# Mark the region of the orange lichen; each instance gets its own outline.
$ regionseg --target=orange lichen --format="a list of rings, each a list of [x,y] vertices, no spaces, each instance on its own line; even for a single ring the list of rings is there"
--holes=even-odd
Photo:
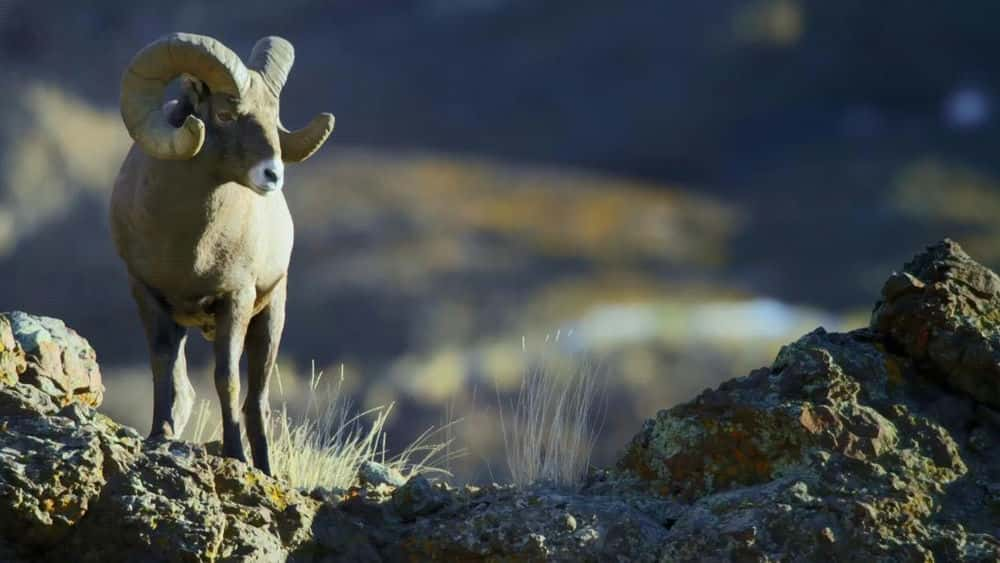
[[[751,485],[769,480],[778,466],[798,457],[809,434],[801,432],[802,427],[783,411],[764,411],[735,407],[698,407],[695,412],[685,412],[683,418],[675,418],[676,426],[681,429],[688,426],[698,427],[701,431],[688,434],[668,435],[663,443],[656,446],[633,445],[623,459],[621,466],[645,481],[666,481],[659,489],[660,494],[696,498],[703,494],[736,486]],[[672,425],[663,420],[665,426]]]

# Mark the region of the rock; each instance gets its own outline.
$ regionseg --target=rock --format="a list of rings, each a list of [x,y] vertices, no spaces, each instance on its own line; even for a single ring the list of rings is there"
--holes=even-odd
[[[577,526],[577,522],[575,517],[571,513],[567,513],[564,518],[565,524],[567,529],[572,532],[576,530]]]
[[[27,366],[24,352],[15,338],[13,329],[8,319],[0,314],[0,386],[7,386],[15,384]]]
[[[928,364],[931,374],[980,402],[1000,408],[1000,277],[968,256],[957,243],[947,239],[932,246],[903,266],[903,272],[892,275],[882,289],[882,300],[875,306],[871,322],[872,328],[888,336],[889,342],[915,361]]]
[[[998,389],[996,350],[1000,350],[1000,279],[965,255],[956,244],[946,241],[930,248],[887,281],[869,329],[833,335],[819,329],[782,348],[772,366],[725,383],[687,403],[658,413],[629,444],[618,465],[617,477],[653,494],[691,504],[672,525],[662,553],[665,560],[698,560],[710,553],[722,560],[780,560],[792,556],[803,560],[840,559],[905,560],[997,560],[1000,556],[1000,512],[990,508],[990,489],[974,485],[991,479],[1000,468],[1000,455],[989,445],[996,430],[980,413],[990,412]],[[957,396],[936,381],[967,395]]]
[[[8,387],[0,387],[0,417],[19,416],[41,414],[51,414],[57,412],[59,409],[50,396],[37,387],[23,384],[15,384]]]
[[[564,492],[541,486],[525,489],[508,486],[490,486],[475,490],[457,490],[448,506],[428,516],[417,518],[402,530],[397,552],[386,552],[390,560],[597,561],[656,561],[668,534],[667,522],[678,515],[672,510],[681,506],[666,499],[652,499],[645,495],[616,489],[609,494],[594,492],[584,494]],[[575,527],[570,525],[566,514],[571,514]]]
[[[16,374],[46,362],[32,355],[32,337],[15,338],[14,323],[0,317],[0,560],[147,561],[410,561],[414,560],[621,561],[1000,561],[1000,422],[995,391],[1000,303],[997,278],[948,241],[930,248],[887,281],[869,327],[844,334],[816,330],[781,348],[772,364],[657,414],[636,434],[613,469],[593,471],[579,490],[490,484],[454,489],[417,475],[405,482],[386,467],[371,462],[358,469],[361,486],[342,491],[312,490],[308,496],[239,462],[216,456],[217,448],[176,441],[145,440],[80,402],[69,402]]]
[[[415,475],[393,493],[392,498],[393,505],[400,516],[405,520],[413,521],[416,517],[430,514],[444,507],[448,502],[449,498],[447,494],[433,485],[424,477],[420,475]]]
[[[385,485],[393,487],[401,487],[408,481],[398,470],[370,460],[362,463],[358,471],[358,479],[361,484],[376,487],[380,485]]]
[[[173,444],[165,443],[159,446],[148,444],[122,474],[109,476],[109,482],[70,542],[71,553],[79,554],[79,561],[139,560],[169,546],[170,558],[174,560],[213,560],[221,555],[227,524],[219,496],[214,489],[213,473],[205,455],[183,443]],[[116,530],[115,534],[107,534],[106,530]]]
[[[124,453],[119,462],[124,464],[128,447],[113,449],[108,442],[112,430],[106,417],[97,416],[83,424],[58,416],[4,416],[0,453],[0,535],[26,548],[53,546],[68,535],[87,513],[106,483],[104,468],[112,463],[106,456]],[[137,435],[132,447],[138,443]]]
[[[744,378],[725,383],[718,389],[704,393],[691,402],[660,413],[647,423],[626,450],[619,466],[649,484],[660,496],[681,496],[689,500],[732,488],[768,482],[807,463],[812,452],[822,449],[860,459],[874,459],[893,448],[898,440],[896,427],[875,409],[856,401],[864,382],[865,394],[884,395],[889,375],[880,351],[863,331],[852,336],[829,335],[821,329],[782,349],[771,368],[757,371]],[[861,379],[845,373],[849,369],[863,370]]]
[[[86,340],[58,319],[32,315],[19,311],[0,314],[0,372],[4,371],[3,351],[11,343],[5,335],[8,327],[18,347],[23,350],[26,360],[24,367],[17,370],[22,380],[41,389],[61,405],[78,402],[94,407],[100,406],[104,390],[101,380],[101,375],[94,351]]]
[[[50,395],[34,385],[19,382],[0,388],[0,560],[144,561],[293,560],[302,552],[321,559],[336,552],[316,543],[313,533],[322,504],[242,463],[208,454],[202,446],[177,441],[145,440],[134,430],[117,424],[84,404],[74,402],[60,408]],[[331,546],[346,533],[328,529],[323,535]]]
[[[766,560],[787,558],[790,545],[803,560],[862,558],[905,560],[947,556],[947,560],[1000,558],[1000,545],[989,532],[1000,527],[1000,519],[985,508],[970,510],[952,505],[945,494],[969,480],[969,467],[950,431],[921,413],[928,406],[916,397],[948,391],[903,378],[917,369],[911,360],[886,352],[879,335],[867,329],[839,335],[818,330],[783,348],[771,367],[728,382],[686,404],[658,413],[633,440],[619,463],[619,479],[633,479],[652,494],[691,503],[670,529],[663,552],[665,560],[699,560],[705,553],[718,554],[721,560]],[[960,521],[977,533],[955,526]]]

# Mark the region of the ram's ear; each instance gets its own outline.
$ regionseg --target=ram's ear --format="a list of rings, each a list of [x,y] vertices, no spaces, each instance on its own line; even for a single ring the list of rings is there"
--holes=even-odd
[[[279,136],[282,158],[286,162],[301,162],[313,155],[324,143],[334,128],[335,119],[333,115],[328,113],[321,113],[315,117],[304,127],[295,131],[288,131],[283,127],[279,127]]]
[[[208,98],[211,94],[209,89],[206,83],[193,75],[185,73],[180,76],[180,86],[183,100],[187,102],[190,107],[197,108],[200,103]]]

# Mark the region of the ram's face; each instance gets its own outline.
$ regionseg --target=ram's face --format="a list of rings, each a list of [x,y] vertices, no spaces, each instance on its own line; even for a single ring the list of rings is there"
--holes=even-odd
[[[212,160],[221,180],[241,183],[263,196],[279,191],[283,188],[284,172],[278,130],[278,100],[259,82],[252,83],[246,94],[239,99],[223,94],[211,93],[205,84],[192,77],[185,77],[182,87],[189,110],[204,122],[206,131],[204,144],[198,157]]]

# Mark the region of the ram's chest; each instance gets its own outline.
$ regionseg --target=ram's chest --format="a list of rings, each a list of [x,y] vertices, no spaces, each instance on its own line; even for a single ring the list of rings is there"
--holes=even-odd
[[[229,189],[221,189],[199,207],[171,205],[170,201],[154,207],[144,207],[142,216],[135,222],[127,239],[127,259],[135,276],[174,300],[198,300],[220,296],[252,284],[259,288],[269,288],[287,271],[292,242],[292,226],[285,201],[278,196],[265,200],[240,186]]]
[[[262,229],[249,217],[244,219],[237,217],[219,217],[208,223],[202,231],[190,234],[190,262],[188,269],[191,281],[224,289],[235,284],[244,283],[248,276],[255,277],[264,253],[268,250]]]

